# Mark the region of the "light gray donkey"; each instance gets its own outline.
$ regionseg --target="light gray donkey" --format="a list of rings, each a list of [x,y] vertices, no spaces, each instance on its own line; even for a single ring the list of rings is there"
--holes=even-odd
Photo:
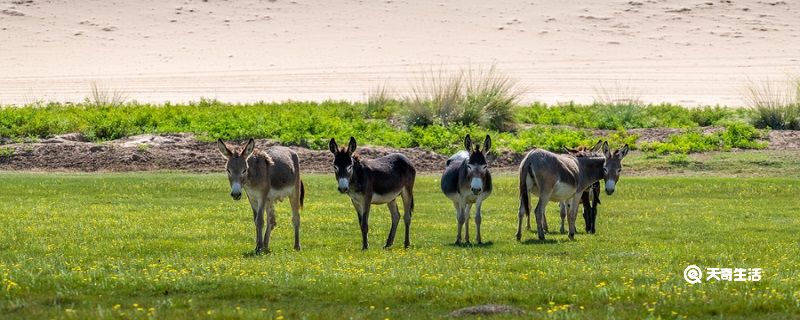
[[[252,138],[240,151],[232,152],[221,139],[217,142],[219,150],[227,160],[226,165],[228,179],[231,187],[230,195],[235,200],[240,200],[243,188],[252,207],[254,223],[256,228],[256,253],[269,252],[269,244],[271,233],[276,225],[274,203],[289,197],[291,205],[294,230],[294,250],[300,250],[300,210],[303,205],[305,194],[304,185],[300,177],[299,160],[297,154],[288,148],[276,146],[270,148],[265,152],[255,149],[255,143]],[[264,227],[264,215],[265,209],[267,213],[266,230],[262,235]]]
[[[466,151],[462,151],[452,156],[447,162],[447,166],[443,174],[441,182],[441,190],[453,203],[456,211],[457,227],[458,232],[455,243],[460,246],[462,239],[462,226],[466,225],[465,243],[470,245],[469,226],[469,217],[472,204],[476,205],[475,219],[477,236],[476,240],[478,244],[482,244],[481,231],[481,210],[482,202],[492,193],[492,179],[485,156],[491,146],[491,139],[488,134],[483,143],[482,151],[479,145],[473,145],[470,136],[466,135],[464,143]]]
[[[549,201],[558,202],[570,200],[568,216],[569,228],[569,238],[574,239],[577,206],[583,192],[593,184],[601,179],[605,180],[606,194],[611,195],[614,191],[622,169],[621,160],[627,155],[629,148],[627,144],[614,152],[609,151],[608,143],[603,141],[603,156],[597,157],[577,157],[570,155],[560,155],[541,149],[535,149],[529,152],[523,160],[520,166],[519,179],[519,194],[520,200],[517,239],[521,241],[523,217],[530,212],[530,205],[529,194],[533,193],[540,197],[535,210],[538,238],[543,241],[545,237],[544,226],[545,222],[544,217],[546,205]]]

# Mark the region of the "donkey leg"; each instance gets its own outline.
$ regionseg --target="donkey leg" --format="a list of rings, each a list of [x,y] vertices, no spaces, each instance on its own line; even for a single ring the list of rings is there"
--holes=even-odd
[[[576,231],[576,225],[575,227],[577,215],[577,204],[579,199],[577,194],[575,197],[569,200],[568,205],[568,209],[569,235],[569,239],[574,241],[574,235]]]
[[[295,196],[297,197],[293,197],[291,204],[292,210],[292,221],[294,229],[294,249],[298,251],[301,250],[300,237],[300,203],[299,196]]]
[[[469,232],[469,227],[470,213],[472,205],[473,204],[467,203],[465,205],[463,216],[464,214],[465,220],[464,218],[465,232],[465,242],[468,246],[471,242]]]
[[[267,213],[266,222],[266,229],[264,239],[264,252],[270,252],[269,245],[271,237],[271,233],[275,226],[275,212],[274,205],[271,201],[266,204],[266,215]]]
[[[410,245],[410,227],[412,219],[413,203],[413,192],[410,188],[406,188],[404,192],[400,193],[403,199],[404,211],[403,220],[404,218],[405,231],[404,248],[408,248]]]
[[[522,231],[523,219],[524,219],[526,215],[526,211],[525,206],[521,203],[519,208],[518,219],[518,228],[517,232],[515,236],[518,241],[521,241]],[[528,221],[530,218],[529,213],[528,215]]]
[[[565,233],[565,219],[567,215],[567,211],[569,210],[569,206],[568,202],[559,202],[560,215],[561,221],[560,229],[560,233],[563,234]]]
[[[476,225],[476,241],[478,245],[482,244],[481,231],[481,220],[482,222],[481,209],[482,201],[480,198],[477,200],[476,207],[475,221]]]
[[[539,240],[545,240],[545,232],[543,227],[544,221],[544,217],[547,203],[550,195],[543,192],[540,195],[539,200],[535,209],[535,216],[537,223],[537,232]]]
[[[362,224],[361,222],[362,245],[362,250],[368,250],[368,234],[369,226],[368,222],[369,214],[371,203],[367,202],[362,204],[363,208],[363,212],[361,216]]]
[[[389,211],[391,215],[391,228],[387,239],[384,248],[388,248],[392,246],[395,238],[396,232],[399,222],[400,218],[400,214],[395,200],[393,200],[387,204]]]
[[[256,230],[256,245],[255,252],[256,254],[261,253],[264,247],[263,237],[264,219],[264,208],[260,206],[254,210],[253,215],[254,213],[254,222]]]
[[[462,214],[462,210],[460,202],[454,202],[455,212],[456,210],[457,231],[457,235],[455,243],[456,245],[460,245],[462,241],[462,229],[464,221],[463,215]]]

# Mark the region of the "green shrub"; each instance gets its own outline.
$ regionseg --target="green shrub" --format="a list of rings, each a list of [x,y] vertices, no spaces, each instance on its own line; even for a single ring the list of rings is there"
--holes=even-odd
[[[465,98],[460,124],[469,125],[477,124],[487,129],[505,132],[516,130],[515,108],[517,100],[520,94],[515,81],[506,75],[499,73],[493,65],[487,70],[468,70],[465,79]]]
[[[379,119],[388,119],[394,116],[397,112],[401,103],[394,98],[394,93],[388,86],[384,84],[368,92],[367,97],[367,101],[364,110],[364,116],[368,118]]]
[[[752,126],[746,123],[734,123],[727,124],[724,130],[709,134],[703,134],[701,131],[694,129],[678,134],[672,135],[664,142],[652,142],[640,144],[640,150],[647,152],[654,152],[658,154],[677,153],[690,153],[712,151],[726,151],[732,148],[753,149],[760,149],[765,148],[767,144],[758,140],[763,136]]]
[[[766,147],[768,143],[757,140],[764,138],[762,134],[754,127],[749,124],[732,122],[727,124],[726,125],[725,130],[719,134],[724,145],[729,148],[752,149],[762,149]]]
[[[691,128],[703,126],[717,125],[720,121],[743,121],[748,118],[750,112],[744,109],[733,109],[718,107],[709,107],[689,109],[680,106],[668,104],[653,105],[627,104],[605,104],[577,105],[573,103],[551,106],[535,103],[530,106],[518,109],[517,119],[523,123],[549,125],[566,125],[581,128],[616,129],[653,128]]]
[[[477,126],[498,131],[513,131],[516,127],[515,106],[520,92],[516,89],[516,82],[509,77],[498,72],[493,65],[490,69],[469,69],[451,73],[447,73],[442,70],[423,74],[416,84],[412,86],[412,94],[401,101],[405,111],[406,123],[408,127],[438,125],[447,126],[453,124],[459,124],[465,126]]]
[[[773,83],[765,82],[760,85],[751,85],[748,89],[748,100],[750,107],[754,112],[754,117],[752,123],[758,128],[769,128],[777,130],[800,130],[800,80],[796,80],[784,88]]]

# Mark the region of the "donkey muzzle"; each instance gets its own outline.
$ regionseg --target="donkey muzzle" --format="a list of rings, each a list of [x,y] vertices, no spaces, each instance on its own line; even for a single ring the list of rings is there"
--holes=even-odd
[[[482,179],[478,178],[473,178],[470,185],[472,191],[474,195],[477,195],[482,191],[483,183]]]
[[[237,200],[241,199],[241,194],[242,196],[241,189],[241,184],[237,182],[233,182],[231,186],[231,194],[230,192],[231,197],[235,200]]]
[[[341,193],[345,193],[349,191],[349,180],[345,178],[342,178],[338,179],[338,191]]]
[[[607,195],[611,195],[614,193],[615,189],[615,181],[613,180],[607,180],[605,184],[605,190],[607,194]]]

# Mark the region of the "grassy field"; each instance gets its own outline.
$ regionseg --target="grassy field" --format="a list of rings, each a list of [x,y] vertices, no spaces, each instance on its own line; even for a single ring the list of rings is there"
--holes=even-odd
[[[417,206],[412,227],[412,248],[379,249],[390,226],[386,207],[375,208],[371,220],[371,250],[361,252],[355,214],[347,197],[336,193],[334,178],[329,175],[305,176],[308,194],[302,224],[303,252],[291,251],[291,223],[287,203],[280,204],[271,255],[252,256],[254,230],[246,201],[234,202],[229,198],[226,179],[221,175],[165,173],[72,174],[0,173],[0,318],[275,318],[439,318],[458,308],[487,303],[510,304],[531,312],[529,317],[566,319],[577,318],[787,318],[800,317],[800,223],[799,180],[786,178],[623,178],[615,195],[602,199],[596,235],[578,234],[572,242],[563,234],[551,234],[547,242],[533,241],[534,233],[526,232],[522,244],[514,240],[516,224],[515,176],[502,175],[496,179],[496,192],[484,205],[483,235],[487,244],[481,247],[454,247],[455,221],[452,207],[439,192],[437,176],[419,177],[416,190]],[[761,282],[711,282],[689,286],[682,278],[683,269],[692,263],[704,267],[764,268]],[[549,207],[551,226],[559,223],[554,204]]]

